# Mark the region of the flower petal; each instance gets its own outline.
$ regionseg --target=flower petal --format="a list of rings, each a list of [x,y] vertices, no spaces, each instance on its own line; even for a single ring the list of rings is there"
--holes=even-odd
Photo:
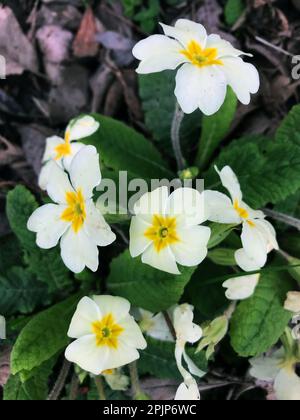
[[[119,324],[124,330],[122,334],[120,336],[120,340],[126,344],[127,345],[134,348],[143,350],[147,347],[147,343],[142,333],[140,328],[132,316],[128,315],[128,316],[120,321]]]
[[[195,226],[188,228],[181,228],[177,229],[177,234],[181,241],[175,243],[171,245],[172,252],[174,255],[177,263],[184,266],[192,267],[196,266],[202,262],[206,258],[208,250],[207,249],[207,245],[211,235],[211,231],[210,228],[203,226]]]
[[[169,247],[165,248],[159,252],[156,251],[154,246],[150,245],[142,255],[142,262],[162,271],[172,274],[176,274],[177,275],[181,273],[178,269],[175,258]]]
[[[182,46],[186,48],[191,41],[195,41],[200,44],[203,49],[206,45],[207,33],[203,25],[186,19],[180,19],[176,21],[175,27],[170,26],[160,23],[164,31],[165,35],[174,38],[180,42]]]
[[[112,313],[116,322],[118,322],[123,319],[124,319],[129,315],[130,305],[129,301],[123,298],[107,295],[102,295],[100,296],[93,296],[94,301],[98,307],[103,317],[107,315],[107,314]]]
[[[146,249],[152,243],[144,234],[151,225],[145,222],[141,217],[137,216],[133,216],[131,220],[130,231],[130,243],[129,248],[131,256],[134,258],[142,254]]]
[[[177,340],[183,343],[189,342],[189,343],[193,344],[200,340],[203,334],[202,329],[198,325],[193,322],[194,315],[193,310],[193,305],[183,304],[175,307],[173,314],[173,319],[174,327],[176,332]]]
[[[225,166],[220,172],[216,166],[215,168],[220,177],[222,184],[229,192],[231,196],[233,202],[238,199],[239,204],[242,200],[242,194],[240,184],[238,179],[236,175],[233,170],[229,166]]]
[[[276,394],[278,400],[287,401],[295,401],[300,400],[300,378],[295,372],[292,367],[291,367],[281,369],[275,380],[274,387]]]
[[[206,48],[216,48],[218,51],[217,58],[228,57],[238,57],[241,55],[246,55],[251,57],[252,55],[253,54],[248,54],[235,48],[229,41],[222,39],[219,35],[215,34],[210,34],[207,38]]]
[[[45,249],[50,249],[56,246],[63,235],[68,228],[70,224],[65,222],[61,219],[61,215],[64,211],[66,207],[61,205],[48,204],[39,208],[32,214],[27,223],[27,228],[31,231],[37,233],[36,243],[40,248]]]
[[[254,222],[256,226],[256,227],[266,239],[268,244],[268,252],[270,252],[274,249],[278,251],[279,247],[276,237],[276,232],[274,228],[271,223],[264,219],[260,219],[262,220],[255,220]]]
[[[232,203],[230,199],[226,195],[216,191],[207,190],[203,192],[204,196],[204,199],[206,210],[207,215],[208,213],[208,220],[218,223],[227,224],[240,224],[241,220],[234,208]]]
[[[42,162],[46,162],[50,160],[51,159],[55,159],[57,155],[56,148],[58,146],[65,143],[64,139],[58,136],[52,136],[46,139],[46,146],[42,161]]]
[[[88,267],[91,271],[96,272],[98,268],[99,263],[98,258],[98,249],[95,242],[88,237],[83,229],[76,233],[71,227],[62,238],[61,243],[61,256],[65,265],[74,273],[79,273],[83,271],[85,267]]]
[[[87,234],[97,245],[102,247],[107,246],[114,242],[116,240],[116,236],[111,229],[100,212],[96,207],[93,201],[91,200],[86,203],[86,217],[84,225],[84,229]]]
[[[184,226],[191,226],[198,225],[204,223],[207,219],[204,209],[204,199],[203,195],[198,190],[191,188],[178,188],[169,196],[165,212],[167,215],[174,216],[179,216],[184,219]]]
[[[180,105],[184,113],[189,114],[193,112],[198,108],[206,115],[211,115],[217,112],[224,102],[227,90],[227,85],[226,78],[218,66],[214,66],[198,67],[188,63],[183,65],[177,72],[175,94]]]
[[[74,158],[71,165],[70,170],[70,176],[72,184],[76,190],[76,191],[81,190],[85,198],[88,199],[92,197],[94,188],[100,184],[101,180],[101,176],[99,160],[99,156],[95,147],[93,146],[86,146],[79,151]]]
[[[67,360],[76,364],[82,369],[91,373],[95,375],[99,375],[105,370],[109,368],[107,362],[109,355],[109,348],[105,346],[97,347],[96,341],[96,337],[93,333],[92,335],[83,336],[72,343],[68,346],[65,352],[65,356]]]
[[[75,142],[73,144],[72,142],[70,146],[71,150],[71,154],[63,158],[63,166],[69,173],[71,165],[71,164],[74,158],[79,151],[84,147],[86,147],[83,143]]]
[[[280,370],[280,364],[284,361],[285,353],[283,347],[272,354],[272,356],[262,356],[255,358],[250,359],[249,361],[252,367],[250,370],[250,375],[255,378],[264,381],[269,382],[274,381]]]
[[[91,116],[87,115],[83,116],[71,121],[67,129],[67,132],[69,132],[69,141],[72,141],[82,139],[90,136],[96,132],[99,128],[100,127],[100,123],[95,120],[96,119]]]
[[[259,281],[260,275],[256,274],[247,276],[232,278],[223,283],[223,287],[228,289],[225,294],[229,300],[243,300],[247,299],[253,295],[256,287]]]
[[[112,349],[108,352],[108,356],[105,362],[105,370],[117,368],[128,364],[131,363],[136,360],[140,357],[139,353],[136,348],[131,347],[129,346],[119,338],[118,343],[118,345],[117,349]]]
[[[178,42],[170,39],[163,35],[153,35],[139,42],[133,49],[133,56],[142,61],[136,71],[141,74],[146,74],[158,72],[165,70],[174,70],[181,64],[187,61],[186,57],[179,52],[182,48]]]
[[[268,243],[266,238],[262,234],[256,227],[250,226],[248,222],[244,222],[243,225],[241,237],[242,243],[246,254],[250,259],[254,260],[260,268],[266,264],[268,251]]]
[[[55,202],[61,204],[67,204],[66,195],[69,192],[73,192],[74,190],[69,180],[68,176],[60,166],[53,161],[51,163],[51,175],[48,181],[47,186],[47,192],[50,198]]]
[[[71,338],[79,338],[86,335],[90,335],[92,333],[92,329],[91,324],[101,319],[102,315],[98,307],[94,301],[88,297],[83,297],[78,304],[77,308],[73,316],[68,332],[68,336]]]
[[[235,252],[235,259],[238,266],[243,270],[247,272],[258,270],[262,267],[258,264],[258,262],[252,258],[248,256],[243,248],[241,248]]]
[[[200,400],[200,394],[198,386],[196,382],[196,380],[193,384],[192,382],[188,387],[184,382],[178,387],[174,400],[184,401],[185,400]]]
[[[149,193],[144,194],[134,205],[134,214],[140,216],[143,220],[149,224],[152,224],[153,215],[160,215],[165,214],[165,211],[169,194],[168,187],[160,187]]]
[[[249,105],[251,97],[250,94],[255,94],[258,92],[260,84],[260,80],[258,72],[256,68],[252,64],[244,62],[241,58],[224,57],[222,60],[223,62],[222,70],[226,75],[229,86],[230,85],[240,101],[245,105]]]

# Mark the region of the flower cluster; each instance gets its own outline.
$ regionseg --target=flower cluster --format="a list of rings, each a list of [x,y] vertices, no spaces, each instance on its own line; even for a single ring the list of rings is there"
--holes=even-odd
[[[226,166],[222,168],[215,168],[220,178],[220,185],[228,191],[229,196],[219,191],[206,190],[201,193],[193,188],[177,188],[171,194],[167,187],[161,187],[141,196],[135,204],[129,230],[129,250],[132,258],[140,257],[142,263],[172,275],[179,276],[183,267],[196,267],[206,258],[212,232],[208,222],[233,225],[241,228],[241,245],[234,255],[236,265],[245,272],[224,282],[225,294],[229,300],[243,300],[252,296],[260,280],[260,274],[251,273],[263,268],[271,251],[279,249],[274,228],[267,220],[263,211],[251,209],[244,201],[240,183],[232,168]],[[205,374],[196,365],[186,352],[186,345],[198,343],[197,352],[207,348],[205,357],[210,358],[228,330],[230,314],[224,314],[202,328],[193,322],[194,318],[193,305],[180,304],[172,308],[166,313],[153,314],[142,309],[130,311],[130,302],[121,297],[103,295],[81,298],[69,327],[68,336],[75,340],[66,348],[65,358],[91,374],[109,376],[108,382],[116,389],[126,389],[128,380],[118,369],[139,359],[139,350],[145,349],[147,344],[143,333],[158,340],[169,341],[175,344],[174,358],[183,380],[177,391],[175,400],[200,400],[200,394],[195,377],[202,378]],[[81,273],[86,267],[96,273],[99,266],[99,247],[104,247],[114,243],[116,237],[94,202],[94,190],[101,182],[100,160],[96,147],[84,144],[83,140],[102,129],[93,116],[82,116],[70,122],[63,138],[54,136],[47,139],[42,169],[39,180],[40,189],[46,190],[52,202],[37,209],[28,220],[28,229],[36,234],[36,243],[40,248],[51,249],[60,243],[61,257],[65,265],[74,273]],[[210,115],[218,111],[225,99],[228,84],[243,104],[249,104],[251,94],[257,93],[259,86],[259,76],[254,66],[241,60],[242,53],[217,35],[208,35],[202,25],[181,18],[174,27],[162,25],[165,35],[154,35],[138,43],[133,50],[134,56],[141,61],[137,70],[140,74],[180,68],[177,73],[175,94],[182,110],[188,114],[199,108],[205,114]],[[300,386],[295,374],[295,359],[284,359],[281,351],[270,358],[252,359],[251,375],[259,379],[272,380],[279,400],[288,395],[294,399],[299,399]],[[285,305],[287,310],[300,311],[298,294],[290,294]],[[271,363],[273,370],[264,371]]]

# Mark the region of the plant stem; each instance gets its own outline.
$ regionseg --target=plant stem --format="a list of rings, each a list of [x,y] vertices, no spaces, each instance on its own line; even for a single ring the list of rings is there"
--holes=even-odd
[[[106,396],[104,386],[103,378],[100,376],[96,376],[94,379],[97,389],[100,401],[104,401],[106,400]]]
[[[72,401],[76,400],[77,398],[79,387],[79,381],[77,376],[76,373],[74,373],[71,381],[70,388],[69,396],[69,400]]]
[[[133,399],[136,399],[138,395],[142,394],[142,391],[140,386],[138,372],[137,368],[137,364],[136,362],[132,362],[129,366],[129,370],[130,374],[131,382],[132,389]]]
[[[71,363],[69,361],[65,360],[64,361],[62,368],[55,384],[47,399],[48,400],[58,400],[59,397],[65,385],[65,383],[71,367]]]
[[[180,130],[181,126],[184,116],[184,114],[180,107],[178,103],[177,102],[176,106],[172,123],[171,131],[171,135],[172,145],[176,160],[177,164],[177,168],[179,172],[180,171],[182,170],[186,167],[186,163],[182,153],[180,141]]]
[[[268,209],[265,209],[263,210],[266,215],[272,218],[277,221],[285,223],[287,225],[294,227],[298,230],[300,231],[300,220],[296,218],[292,217],[276,211]]]
[[[176,339],[176,332],[171,319],[167,311],[163,311],[163,315],[168,326],[169,330],[171,334],[175,341]]]

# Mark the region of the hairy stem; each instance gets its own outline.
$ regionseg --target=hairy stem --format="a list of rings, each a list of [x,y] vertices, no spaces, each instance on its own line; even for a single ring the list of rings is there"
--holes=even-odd
[[[300,220],[296,218],[292,217],[276,211],[268,209],[265,209],[263,210],[266,215],[280,222],[284,223],[289,226],[291,226],[299,230],[300,232]]]
[[[65,359],[62,368],[55,384],[47,399],[48,400],[58,400],[59,397],[65,385],[71,366],[70,362],[66,360]]]
[[[103,378],[100,376],[96,376],[94,379],[97,389],[100,401],[104,401],[106,400],[106,396],[104,386]]]
[[[133,399],[136,399],[142,392],[139,381],[138,371],[136,362],[131,362],[133,363],[129,364],[129,369],[131,381],[131,385],[132,389]]]
[[[182,153],[180,141],[180,130],[181,126],[184,116],[184,114],[180,107],[178,103],[177,102],[172,123],[171,134],[172,145],[176,160],[177,164],[177,168],[180,172],[182,170],[186,167],[186,163]]]

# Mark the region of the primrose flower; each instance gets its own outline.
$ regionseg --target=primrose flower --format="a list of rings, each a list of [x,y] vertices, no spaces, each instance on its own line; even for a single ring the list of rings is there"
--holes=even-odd
[[[244,62],[240,55],[250,55],[236,49],[227,41],[214,34],[208,35],[204,27],[200,24],[184,19],[176,21],[175,28],[161,23],[165,35],[153,35],[139,42],[133,49],[133,54],[140,62],[137,73],[146,74],[169,70],[174,70],[181,66],[177,73],[175,95],[184,113],[189,114],[193,112],[198,108],[206,115],[212,115],[220,109],[226,97],[227,85],[231,86],[240,101],[246,105],[250,103],[250,94],[257,94],[260,85],[259,76],[255,67],[251,64]]]
[[[71,121],[66,129],[64,138],[53,136],[46,139],[46,147],[42,161],[44,165],[39,176],[39,185],[41,189],[46,190],[48,181],[51,176],[51,166],[50,162],[54,161],[60,166],[68,171],[69,171],[71,163],[74,157],[83,146],[85,145],[76,141],[78,140],[90,136],[96,132],[100,125],[92,116],[83,116]]]
[[[155,314],[150,312],[142,309],[138,309],[138,316],[135,318],[139,320],[139,325],[142,331],[149,336],[155,339],[163,341],[175,341],[171,333],[164,316],[162,312]]]
[[[193,344],[199,341],[202,336],[202,329],[193,322],[194,313],[193,315],[193,306],[186,304],[175,307],[173,314],[173,321],[176,334],[175,357],[178,369],[184,380],[183,384],[181,384],[177,391],[175,399],[200,399],[200,396],[197,384],[192,375],[202,378],[205,374],[194,363],[184,350],[187,343]],[[183,367],[182,357],[187,365],[188,371]],[[190,398],[183,398],[188,397]]]
[[[70,180],[66,172],[56,164],[52,165],[51,176],[47,186],[48,195],[57,204],[47,204],[37,209],[28,220],[27,228],[31,231],[37,233],[36,243],[39,247],[45,249],[54,248],[60,240],[61,256],[65,265],[75,273],[80,273],[86,266],[95,272],[98,268],[98,246],[108,246],[117,238],[111,230],[92,200],[94,188],[99,185],[101,178],[99,159],[96,149],[92,146],[85,146],[73,159],[69,172]]]
[[[256,275],[251,275],[233,278],[228,280],[223,283],[223,287],[227,289],[226,294],[227,299],[235,301],[236,300],[243,300],[247,299],[253,295],[258,284],[260,278],[260,274],[254,274]]]
[[[129,313],[130,307],[130,303],[124,298],[102,295],[104,296],[94,296],[92,299],[85,297],[80,301],[69,328],[68,337],[77,339],[67,347],[65,354],[66,359],[76,364],[83,369],[97,376],[102,373],[107,374],[107,370],[115,369],[130,363],[138,359],[139,355],[137,349],[145,349],[147,344],[140,329],[137,324]]]
[[[0,339],[5,339],[6,337],[6,321],[4,317],[0,315]]]
[[[256,211],[252,209],[243,202],[243,197],[238,179],[232,169],[228,165],[220,171],[216,168],[221,180],[223,186],[229,191],[231,198],[219,192],[208,190],[204,192],[206,209],[209,215],[209,220],[214,222],[228,224],[242,224],[242,233],[241,237],[243,248],[238,250],[235,254],[235,258],[238,265],[245,271],[254,271],[261,268],[266,264],[268,253],[275,249],[279,249],[274,228],[269,222],[265,220],[265,214],[261,211]]]
[[[285,352],[283,348],[282,348],[269,356],[263,356],[256,358],[250,360],[251,367],[250,373],[253,377],[263,381],[273,383],[274,389],[277,399],[285,401],[288,400],[300,400],[300,378],[295,371],[297,361],[292,359],[286,360]]]
[[[145,194],[136,203],[134,207],[134,212],[135,216],[132,219],[130,229],[130,252],[132,257],[136,257],[142,254],[142,262],[161,270],[173,274],[180,274],[177,263],[184,266],[196,266],[204,260],[207,254],[207,246],[211,233],[210,227],[198,226],[207,219],[204,213],[203,204],[203,195],[191,188],[180,188],[176,190],[169,196],[168,187],[161,187],[150,193]]]
[[[129,377],[123,374],[121,369],[117,368],[119,369],[112,369],[104,371],[102,374],[104,377],[106,382],[112,390],[122,391],[126,391],[128,389],[130,381]]]

